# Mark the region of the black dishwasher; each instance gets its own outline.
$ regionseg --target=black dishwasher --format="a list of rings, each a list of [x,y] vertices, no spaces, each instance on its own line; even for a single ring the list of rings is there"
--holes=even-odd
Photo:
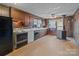
[[[39,31],[34,31],[34,40],[37,40],[40,36]]]

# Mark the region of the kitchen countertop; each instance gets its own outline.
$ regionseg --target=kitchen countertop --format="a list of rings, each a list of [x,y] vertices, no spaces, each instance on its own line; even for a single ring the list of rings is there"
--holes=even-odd
[[[17,28],[13,30],[13,32],[18,34],[19,33],[23,33],[31,31],[39,30],[43,30],[48,29],[47,27],[45,28],[32,28],[28,29],[24,28]]]
[[[15,43],[17,43],[17,35],[20,34],[24,33],[28,33],[27,37],[28,35],[28,40],[27,38],[28,42],[29,43],[34,41],[34,31],[43,30],[49,29],[47,28],[29,28],[31,29],[23,28],[15,28],[13,31],[14,43],[14,49],[17,47]]]

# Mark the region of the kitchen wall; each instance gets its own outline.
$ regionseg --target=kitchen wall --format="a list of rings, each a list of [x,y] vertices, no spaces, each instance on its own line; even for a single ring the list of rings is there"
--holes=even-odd
[[[73,29],[74,23],[73,19],[74,21],[73,16],[65,16],[64,19],[64,27],[66,31],[66,35],[69,37],[73,37],[73,31],[74,27]]]
[[[56,35],[57,31],[57,28],[56,29],[56,31],[50,31],[52,30],[48,29],[48,34],[52,35]],[[58,18],[54,18],[51,20],[56,20],[56,27],[57,27],[57,20],[59,20],[63,18],[61,17],[56,17]],[[50,20],[49,18],[48,20]],[[48,22],[48,21],[47,20],[47,22]],[[47,23],[47,25],[48,25],[48,24]]]
[[[73,16],[74,16],[74,21],[78,21],[79,23],[79,9],[77,9]]]
[[[74,15],[74,38],[77,44],[79,45],[79,10],[78,8]]]
[[[74,27],[73,29],[74,25],[74,21],[73,16],[64,16],[66,17],[61,17],[55,18],[53,19],[57,21],[63,19],[63,27],[64,25],[63,31],[65,28],[67,36],[69,37],[73,37],[73,31]],[[48,29],[48,34],[56,35],[56,31],[54,32],[53,32],[49,30]],[[58,27],[57,26],[57,28],[58,28]]]

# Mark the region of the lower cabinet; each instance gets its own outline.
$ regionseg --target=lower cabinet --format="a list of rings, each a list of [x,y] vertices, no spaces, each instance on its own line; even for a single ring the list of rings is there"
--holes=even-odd
[[[40,30],[40,37],[42,37],[46,35],[47,33],[47,29],[43,30]]]
[[[47,33],[47,29],[43,29],[45,30],[40,30],[30,31],[23,33],[14,33],[13,36],[14,40],[12,41],[14,42],[13,45],[13,50],[14,50],[23,46],[34,41],[35,40],[36,40],[46,35]]]
[[[26,43],[27,45],[28,39],[28,33],[17,33],[19,34],[14,33],[14,49],[20,48],[21,47],[25,45]]]
[[[46,35],[47,34],[47,30],[37,30],[35,31],[34,32],[34,40],[36,40]]]
[[[38,31],[34,31],[34,40],[38,40],[36,39],[40,38],[40,32]]]

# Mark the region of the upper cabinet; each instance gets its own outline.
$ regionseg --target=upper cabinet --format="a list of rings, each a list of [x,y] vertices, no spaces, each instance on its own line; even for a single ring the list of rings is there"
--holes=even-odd
[[[29,27],[32,27],[34,19],[40,18],[40,17],[33,15],[27,12],[25,12],[16,8],[4,6],[5,5],[0,5],[0,16],[3,16],[12,17],[13,25],[14,28]],[[45,26],[44,21],[43,22],[43,26]]]
[[[11,17],[21,19],[23,19],[21,20],[25,19],[25,13],[23,11],[13,8],[11,8]]]
[[[29,21],[30,17],[28,13],[26,13],[25,16],[25,26],[28,27],[30,23],[30,19]]]
[[[25,25],[25,12],[22,11],[14,8],[11,8],[11,15],[13,22],[13,26],[19,28],[20,27],[24,27]]]
[[[0,16],[5,16],[9,17],[9,7],[8,7],[1,5],[0,6]]]

